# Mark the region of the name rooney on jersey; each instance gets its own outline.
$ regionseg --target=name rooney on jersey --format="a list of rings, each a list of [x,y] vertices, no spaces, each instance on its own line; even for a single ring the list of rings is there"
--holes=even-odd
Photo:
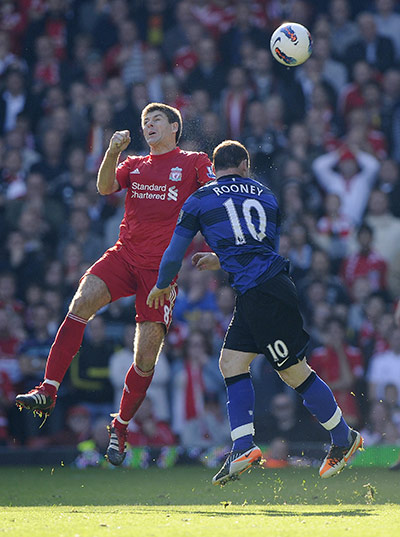
[[[213,187],[212,189],[218,197],[223,194],[228,194],[232,192],[237,193],[242,193],[251,194],[259,196],[264,192],[264,189],[253,185],[249,184],[235,183],[237,184],[226,185],[222,185],[217,187]]]

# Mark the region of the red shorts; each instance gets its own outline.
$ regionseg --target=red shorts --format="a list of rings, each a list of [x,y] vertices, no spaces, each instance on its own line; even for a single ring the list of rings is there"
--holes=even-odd
[[[156,283],[158,275],[158,270],[145,269],[136,267],[130,263],[125,254],[123,247],[119,246],[114,246],[106,251],[102,257],[97,261],[87,270],[82,278],[88,274],[95,275],[105,282],[111,295],[112,301],[117,300],[122,297],[126,297],[136,295],[136,322],[142,322],[147,321],[163,323],[168,331],[172,318],[172,312],[178,290],[174,279],[170,299],[157,309],[149,308],[146,303],[147,297],[150,291]]]

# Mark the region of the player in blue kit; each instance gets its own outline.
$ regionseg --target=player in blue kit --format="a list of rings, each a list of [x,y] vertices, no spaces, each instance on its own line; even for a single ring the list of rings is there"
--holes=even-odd
[[[263,353],[285,383],[297,391],[302,398],[305,406],[331,434],[332,445],[320,468],[320,476],[326,478],[338,473],[357,450],[363,446],[362,436],[347,425],[330,389],[309,366],[304,355],[310,338],[304,328],[299,310],[296,288],[288,273],[290,262],[279,255],[280,212],[276,198],[269,188],[248,177],[250,159],[246,148],[236,141],[226,140],[216,147],[213,154],[213,162],[217,179],[202,187],[189,197],[183,205],[172,239],[161,261],[157,283],[148,296],[147,305],[156,308],[169,298],[171,283],[179,270],[186,250],[195,234],[201,232],[214,253],[196,253],[191,260],[199,270],[221,268],[229,273],[230,282],[237,294],[234,313],[226,334],[220,358],[220,368],[225,380],[228,401],[227,406],[233,446],[221,469],[213,478],[213,484],[223,484],[235,478],[261,459],[261,451],[253,442],[254,391],[250,373],[250,364],[258,353]]]

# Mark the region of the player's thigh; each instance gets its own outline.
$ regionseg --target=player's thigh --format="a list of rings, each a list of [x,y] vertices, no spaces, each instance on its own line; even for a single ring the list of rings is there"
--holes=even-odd
[[[271,295],[269,290],[260,285],[244,295],[244,309],[258,352],[263,353],[277,372],[285,370],[301,361],[304,357],[309,340],[309,336],[303,327],[303,321],[296,302],[290,303]]]
[[[312,371],[305,358],[297,363],[284,370],[278,372],[279,375],[284,382],[294,389],[301,385],[304,381],[308,378]]]
[[[134,346],[134,363],[143,371],[150,371],[154,366],[163,343],[166,331],[165,327],[163,323],[149,322],[141,322],[136,324],[136,328]]]
[[[220,369],[222,374],[224,378],[227,378],[242,374],[248,373],[250,365],[253,360],[257,354],[256,353],[246,352],[224,348],[223,348],[221,352],[219,363]]]
[[[70,305],[69,311],[74,314],[85,319],[88,319],[96,313],[101,308],[111,301],[111,295],[104,281],[92,274],[87,274],[82,279],[79,285],[78,289],[73,298]]]

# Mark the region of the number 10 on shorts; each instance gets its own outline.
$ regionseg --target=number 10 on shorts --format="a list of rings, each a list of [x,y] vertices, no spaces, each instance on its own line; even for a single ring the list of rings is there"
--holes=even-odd
[[[281,367],[283,364],[289,357],[289,351],[286,345],[283,341],[278,339],[272,344],[268,344],[266,348],[267,348],[278,367]]]

